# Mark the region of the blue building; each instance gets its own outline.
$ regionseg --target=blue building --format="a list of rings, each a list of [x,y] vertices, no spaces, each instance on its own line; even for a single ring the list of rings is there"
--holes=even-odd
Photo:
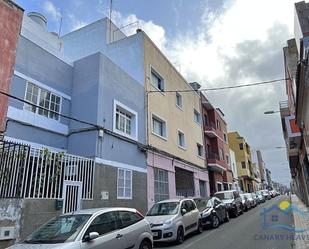
[[[92,45],[92,50],[78,56],[70,55],[69,46],[65,47],[63,40],[69,41],[70,33],[62,39],[56,34],[47,31],[45,17],[37,13],[30,13],[24,17],[18,45],[15,69],[11,86],[10,94],[26,101],[27,103],[11,98],[9,102],[6,130],[4,134],[6,143],[22,146],[22,153],[28,152],[27,156],[22,157],[23,163],[20,159],[14,161],[14,171],[8,171],[8,186],[0,191],[1,197],[11,198],[9,202],[2,199],[0,205],[6,209],[14,208],[22,218],[11,219],[12,226],[18,227],[15,238],[17,240],[24,237],[36,227],[57,214],[83,208],[111,206],[126,206],[135,207],[144,212],[147,208],[147,172],[145,148],[146,138],[144,99],[144,86],[109,59],[108,53]],[[108,26],[101,30],[104,34],[97,34],[102,44],[106,44]],[[94,25],[109,25],[105,18]],[[121,39],[124,35],[117,31],[113,38]],[[1,164],[1,170],[7,169],[8,165]],[[124,62],[124,58],[118,59]]]

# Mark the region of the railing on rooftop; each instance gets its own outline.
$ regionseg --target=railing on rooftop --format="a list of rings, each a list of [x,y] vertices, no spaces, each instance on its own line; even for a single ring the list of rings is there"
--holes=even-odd
[[[279,103],[280,109],[288,108],[289,107],[288,102],[288,100],[284,100],[286,101],[280,101]]]

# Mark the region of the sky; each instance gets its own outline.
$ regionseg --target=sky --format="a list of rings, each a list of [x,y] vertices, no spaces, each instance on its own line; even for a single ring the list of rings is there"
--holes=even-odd
[[[197,81],[205,88],[236,85],[285,78],[284,71],[282,47],[286,46],[286,40],[293,38],[294,12],[294,0],[158,0],[154,1],[140,0],[113,0],[112,19],[119,27],[132,24],[122,30],[128,35],[133,34],[137,28],[143,29],[189,82]],[[229,131],[237,131],[245,138],[252,148],[256,161],[256,150],[261,150],[266,165],[272,172],[273,180],[286,184],[290,181],[290,174],[285,149],[275,148],[285,146],[282,133],[280,114],[264,115],[264,111],[279,110],[279,102],[287,99],[284,81],[275,84],[228,90],[205,92],[207,96],[213,104],[224,112]],[[109,0],[15,0],[26,12],[37,11],[42,13],[48,18],[48,30],[59,32],[60,21],[62,16],[61,36],[62,35],[109,15]]]

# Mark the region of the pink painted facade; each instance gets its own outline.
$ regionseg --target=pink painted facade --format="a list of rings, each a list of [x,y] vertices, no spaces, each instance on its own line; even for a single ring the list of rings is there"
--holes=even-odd
[[[206,169],[198,168],[197,167],[158,153],[149,151],[147,155],[147,170],[148,192],[148,209],[155,203],[155,197],[154,174],[154,168],[164,170],[168,172],[168,176],[169,198],[177,198],[176,187],[176,168],[182,169],[192,173],[193,174],[194,188],[195,196],[200,196],[201,192],[200,191],[200,181],[205,182],[206,186],[206,195],[209,196],[209,180],[208,173]]]

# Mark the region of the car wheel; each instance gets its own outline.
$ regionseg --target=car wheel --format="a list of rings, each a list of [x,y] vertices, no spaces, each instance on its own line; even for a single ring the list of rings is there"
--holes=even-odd
[[[226,222],[230,222],[228,221],[230,220],[228,211],[226,209],[225,217],[224,221]]]
[[[152,249],[152,245],[150,241],[146,240],[143,240],[141,244],[140,245],[139,249]]]
[[[234,213],[234,217],[238,217],[239,213],[238,214],[238,210],[236,206],[234,209],[233,215]]]
[[[179,227],[177,231],[177,237],[176,241],[178,244],[182,244],[184,241],[184,232],[183,227]]]
[[[197,234],[201,234],[203,231],[203,226],[201,220],[198,221],[198,226],[196,232]]]
[[[220,223],[220,221],[218,217],[216,216],[218,215],[213,215],[212,218],[212,227],[215,228],[219,227]]]

